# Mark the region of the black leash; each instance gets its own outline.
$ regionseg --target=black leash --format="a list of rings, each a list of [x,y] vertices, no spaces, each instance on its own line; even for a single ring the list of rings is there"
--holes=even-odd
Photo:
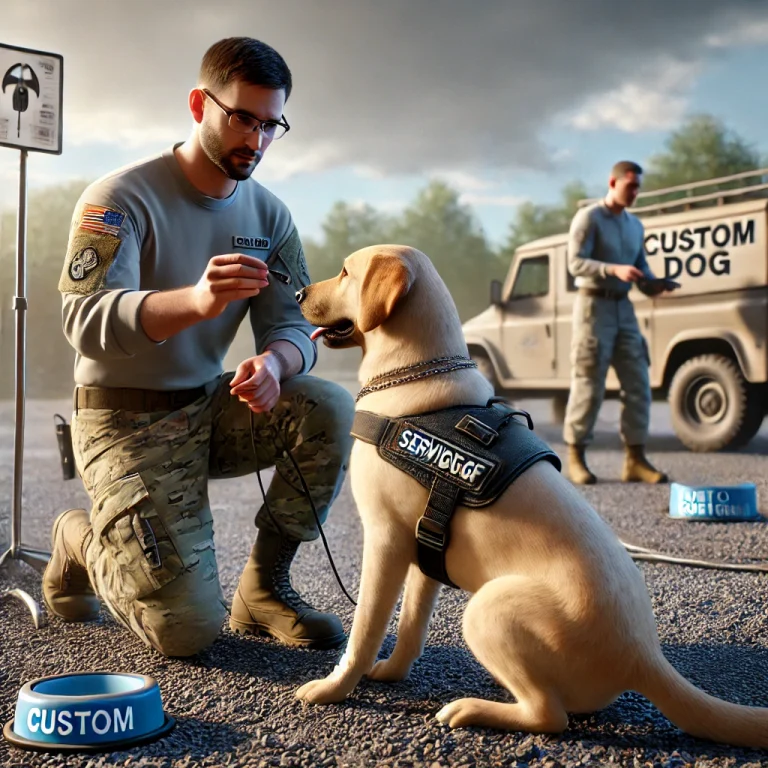
[[[358,605],[347,591],[339,575],[334,562],[315,506],[310,491],[296,462],[290,451],[286,447],[284,441],[276,430],[275,435],[279,438],[280,448],[291,460],[301,483],[305,495],[309,502],[316,521],[332,570],[341,589],[345,595],[354,606]],[[264,502],[265,507],[274,524],[282,531],[282,526],[270,508],[260,474],[255,435],[254,413],[249,408],[251,437],[256,467],[257,478]],[[274,471],[278,471],[276,466]]]

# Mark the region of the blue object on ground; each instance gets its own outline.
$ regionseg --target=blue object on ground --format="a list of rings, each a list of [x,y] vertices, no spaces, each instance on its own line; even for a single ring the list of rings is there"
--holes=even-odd
[[[65,674],[36,679],[23,685],[18,694],[14,719],[4,725],[3,734],[6,741],[20,748],[50,752],[108,752],[126,749],[161,738],[173,729],[175,721],[164,712],[159,688],[155,680],[145,675],[102,672],[86,672]]]

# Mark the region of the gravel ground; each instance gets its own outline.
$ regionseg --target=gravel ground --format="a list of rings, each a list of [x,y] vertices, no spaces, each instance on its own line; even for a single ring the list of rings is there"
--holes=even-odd
[[[443,704],[465,695],[501,700],[508,698],[468,651],[461,635],[461,614],[468,596],[445,589],[434,617],[426,651],[407,682],[391,685],[364,681],[344,704],[309,708],[293,698],[297,686],[331,671],[339,652],[290,650],[266,639],[237,637],[225,629],[212,648],[190,660],[167,660],[133,640],[104,612],[96,624],[66,625],[54,619],[37,631],[19,600],[0,600],[0,718],[11,720],[18,688],[30,679],[58,673],[101,669],[143,673],[158,679],[166,710],[177,719],[177,727],[164,741],[108,755],[49,755],[16,750],[0,740],[0,766],[148,766],[186,768],[193,766],[531,766],[755,766],[768,765],[768,753],[730,748],[688,737],[673,726],[643,697],[628,692],[599,714],[572,717],[566,733],[552,737],[476,729],[450,730],[433,717]],[[665,654],[686,677],[706,691],[734,702],[768,707],[768,576],[638,562],[652,597]],[[667,516],[668,488],[625,486],[617,481],[621,463],[615,403],[605,405],[590,462],[602,481],[584,493],[625,541],[688,556],[753,562],[767,559],[768,527],[760,523],[709,524],[674,521]],[[23,540],[26,545],[49,549],[50,522],[63,508],[88,505],[79,481],[62,482],[53,428],[53,413],[70,414],[67,401],[27,402]],[[664,424],[668,414],[664,405],[654,405],[653,435],[648,447],[653,459],[681,482],[757,482],[760,497],[766,498],[767,429],[742,452],[699,456],[686,452]],[[210,495],[215,518],[221,580],[229,600],[252,541],[252,519],[260,491],[252,477],[211,483]],[[338,612],[349,629],[354,611],[336,584],[320,541],[302,547],[293,570],[294,585],[315,605]],[[349,489],[346,485],[325,528],[337,567],[349,592],[357,593],[362,548],[361,529]],[[13,403],[0,402],[0,521],[10,515],[13,451]],[[40,599],[39,577],[25,565],[15,562],[0,569],[0,589],[18,585]],[[528,402],[540,433],[563,455],[559,428],[546,423],[547,404]],[[388,654],[394,643],[394,622],[383,651]]]

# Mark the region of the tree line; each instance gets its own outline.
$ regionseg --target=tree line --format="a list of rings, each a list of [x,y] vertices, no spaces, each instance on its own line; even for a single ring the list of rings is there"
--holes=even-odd
[[[463,321],[488,307],[490,280],[504,277],[516,248],[535,239],[567,231],[580,199],[604,194],[604,186],[591,190],[577,179],[563,188],[559,202],[549,206],[527,202],[517,207],[504,242],[499,247],[490,243],[470,205],[461,203],[461,191],[441,181],[430,181],[399,214],[387,214],[368,204],[359,206],[340,201],[333,204],[322,225],[320,238],[303,237],[310,275],[315,282],[337,274],[344,258],[357,249],[377,243],[406,243],[428,254],[449,288]],[[77,200],[88,182],[84,180],[45,188],[28,196],[27,294],[30,308],[27,314],[27,396],[37,398],[67,397],[71,392],[74,355],[61,331],[61,306],[57,286],[64,260],[71,218]],[[667,137],[662,151],[645,161],[644,190],[652,190],[761,168],[765,163],[757,150],[711,115],[700,115],[691,117]],[[0,217],[0,398],[12,398],[14,382],[14,313],[11,306],[15,288],[16,210],[6,210]],[[246,322],[236,340],[229,359],[252,354]],[[357,365],[358,356],[343,355],[328,365]]]

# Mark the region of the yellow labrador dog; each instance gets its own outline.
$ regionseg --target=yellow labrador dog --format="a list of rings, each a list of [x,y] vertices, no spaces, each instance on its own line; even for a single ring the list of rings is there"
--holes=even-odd
[[[607,524],[550,462],[537,460],[490,505],[477,510],[459,506],[454,514],[446,560],[448,576],[458,587],[472,593],[463,617],[463,634],[470,649],[491,675],[515,696],[510,704],[465,697],[443,706],[436,718],[451,727],[480,726],[518,731],[561,732],[568,726],[568,713],[587,713],[606,707],[627,689],[642,693],[676,725],[695,736],[740,746],[768,747],[768,709],[731,704],[704,693],[681,676],[662,655],[650,600],[641,573]],[[295,695],[311,703],[339,702],[350,694],[363,676],[380,681],[403,680],[423,650],[429,621],[441,585],[418,568],[415,528],[425,508],[429,492],[418,481],[380,457],[374,445],[356,440],[351,457],[351,484],[364,529],[362,572],[358,602],[346,651],[329,677],[304,684]],[[363,353],[359,379],[363,383],[394,370],[439,358],[468,355],[454,301],[426,255],[405,246],[384,245],[361,249],[347,258],[339,276],[307,287],[297,295],[303,312],[329,347],[361,346]],[[406,381],[390,388],[373,388],[358,401],[358,408],[392,418],[456,406],[485,406],[493,392],[483,375],[471,368]],[[375,661],[404,583],[405,587],[396,644],[389,659]]]

